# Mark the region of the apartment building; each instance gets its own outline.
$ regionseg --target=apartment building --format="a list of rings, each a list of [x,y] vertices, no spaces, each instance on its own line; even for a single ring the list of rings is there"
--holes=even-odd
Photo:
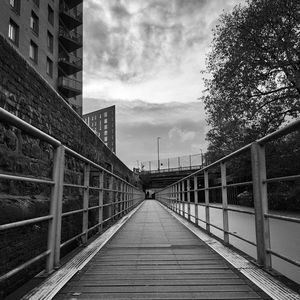
[[[111,107],[104,108],[87,114],[83,115],[83,119],[95,132],[102,140],[112,152],[116,153],[116,125],[115,110],[115,106],[109,106]]]
[[[82,113],[82,12],[83,0],[0,0],[0,33],[17,48],[22,55],[35,69],[39,73],[47,80],[73,108],[81,117]]]

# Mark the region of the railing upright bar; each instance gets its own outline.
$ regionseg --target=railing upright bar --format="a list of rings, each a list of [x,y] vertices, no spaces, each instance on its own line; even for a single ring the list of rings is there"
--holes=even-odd
[[[113,180],[114,182],[113,176],[109,176],[109,188],[108,186],[109,191],[108,202],[109,200],[108,212],[108,216],[110,219],[113,215],[113,191],[112,193],[113,187]]]
[[[266,179],[265,146],[261,145],[256,142],[254,142],[251,146],[252,177],[253,185],[253,190],[255,213],[255,227],[256,233],[257,255],[257,261],[259,265],[261,265],[267,269],[271,269],[271,254],[266,250],[271,248],[270,245],[270,238],[269,219],[264,217],[268,212],[267,184],[265,181]]]
[[[172,191],[172,199],[171,200],[172,210],[175,211],[175,186],[174,185],[171,187]]]
[[[56,221],[55,238],[54,236],[55,244],[54,263],[54,267],[57,268],[61,265],[59,264],[60,260],[60,248],[61,238],[62,216],[62,206],[63,200],[64,184],[65,162],[65,147],[61,145],[57,149],[57,153],[59,157],[58,159],[59,167],[58,165],[59,170],[58,179],[57,177],[58,185],[57,199],[55,200],[57,204],[56,215],[57,213]]]
[[[184,181],[181,181],[181,193],[182,209],[182,216],[185,217],[185,198],[184,189],[185,189],[184,185]]]
[[[84,169],[84,186],[85,186],[83,194],[83,206],[82,233],[83,233],[82,240],[82,241],[84,245],[87,241],[88,237],[88,212],[89,200],[89,196],[90,170],[90,166],[89,164],[85,164]]]
[[[61,146],[58,146],[54,152],[53,164],[52,177],[55,184],[51,187],[50,206],[50,215],[53,217],[49,220],[48,227],[48,234],[47,247],[50,252],[46,260],[46,273],[50,273],[54,267],[55,251],[56,234],[56,230],[58,215],[57,208],[58,210],[58,202],[57,204],[59,190],[60,178],[60,174],[61,152]]]
[[[179,203],[178,200],[179,202],[178,195],[178,187],[179,187],[177,183],[175,186],[175,190],[176,204],[176,213],[179,213]]]
[[[98,231],[101,232],[103,231],[103,197],[104,177],[104,173],[101,169],[99,172],[99,188],[100,186],[98,202],[99,207],[98,212],[98,222],[99,224]]]
[[[205,171],[204,169],[204,178],[205,196],[205,205],[206,203],[205,210],[205,215],[206,229],[209,233],[210,231],[210,220],[209,203],[209,176],[207,168]]]
[[[129,200],[128,192],[129,188],[128,190],[128,186],[129,185],[125,184],[125,213],[129,212],[128,211],[128,198]]]
[[[228,212],[227,207],[228,209],[227,189],[226,172],[226,164],[225,162],[221,162],[220,165],[221,171],[221,175],[222,195],[222,203],[223,221],[224,239],[224,243],[229,244],[229,227]]]
[[[198,227],[199,226],[198,213],[198,194],[197,190],[198,184],[197,176],[195,174],[194,179],[194,197],[195,213],[195,223]]]
[[[190,189],[190,179],[189,177],[186,181],[187,187],[187,201],[188,205],[187,203],[188,207],[188,219],[190,222],[191,218],[191,204]]]

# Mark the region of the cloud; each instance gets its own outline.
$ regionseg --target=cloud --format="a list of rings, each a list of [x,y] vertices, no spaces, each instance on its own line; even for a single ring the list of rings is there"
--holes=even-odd
[[[89,97],[105,96],[111,98],[132,99],[136,98],[147,100],[142,90],[146,90],[148,98],[154,98],[158,101],[192,101],[201,96],[203,88],[202,76],[199,71],[205,68],[205,56],[208,51],[210,42],[212,37],[211,30],[215,25],[218,17],[222,10],[230,10],[234,5],[244,0],[150,0],[84,0],[84,69],[83,76],[85,84],[84,89],[85,95]],[[177,81],[185,81],[187,93],[175,91],[182,85]],[[173,84],[173,92],[165,92],[169,85],[172,78]],[[157,85],[160,85],[161,96],[157,97]],[[196,82],[200,88],[195,88]],[[104,85],[107,92],[102,90]],[[118,91],[122,89],[123,95]]]
[[[168,133],[169,140],[170,139],[174,139],[178,140],[178,138],[181,142],[185,142],[190,141],[194,139],[196,135],[196,132],[194,131],[188,131],[182,130],[182,129],[177,127],[173,127]]]
[[[85,72],[90,75],[95,74],[124,81],[144,80],[150,76],[154,76],[164,65],[180,67],[183,58],[190,49],[201,45],[209,40],[210,26],[215,16],[213,9],[218,11],[216,1],[192,0],[175,0],[165,1],[149,0],[145,1],[135,0],[118,1],[114,0],[104,0],[98,1],[86,0],[84,12],[84,52]]]

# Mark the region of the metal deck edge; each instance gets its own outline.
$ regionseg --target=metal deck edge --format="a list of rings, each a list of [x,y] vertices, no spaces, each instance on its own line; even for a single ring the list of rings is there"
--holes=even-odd
[[[300,300],[300,295],[294,291],[289,288],[278,280],[272,277],[272,276],[255,265],[242,256],[238,254],[215,239],[196,226],[168,208],[164,205],[158,202],[163,208],[205,243],[238,270],[252,282],[263,291],[270,296],[273,300]]]
[[[123,226],[135,213],[144,203],[144,201],[135,208],[116,223],[90,244],[86,247],[58,270],[53,273],[38,286],[31,290],[26,295],[21,298],[21,300],[49,300],[53,298],[61,289],[76,273],[84,268],[84,267],[99,251]]]

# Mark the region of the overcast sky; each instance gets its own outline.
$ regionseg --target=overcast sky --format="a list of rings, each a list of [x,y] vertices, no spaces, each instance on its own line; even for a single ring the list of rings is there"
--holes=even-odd
[[[238,3],[244,3],[244,0],[84,0],[84,82],[83,89],[85,113],[112,105],[116,105],[117,139],[117,156],[131,168],[139,161],[157,160],[157,137],[160,136],[160,157],[164,158],[199,153],[201,149],[205,150],[207,146],[205,139],[206,128],[204,106],[197,98],[201,97],[204,89],[201,71],[205,69],[205,59],[212,37],[212,29],[217,23],[218,16],[224,11],[229,11]]]

